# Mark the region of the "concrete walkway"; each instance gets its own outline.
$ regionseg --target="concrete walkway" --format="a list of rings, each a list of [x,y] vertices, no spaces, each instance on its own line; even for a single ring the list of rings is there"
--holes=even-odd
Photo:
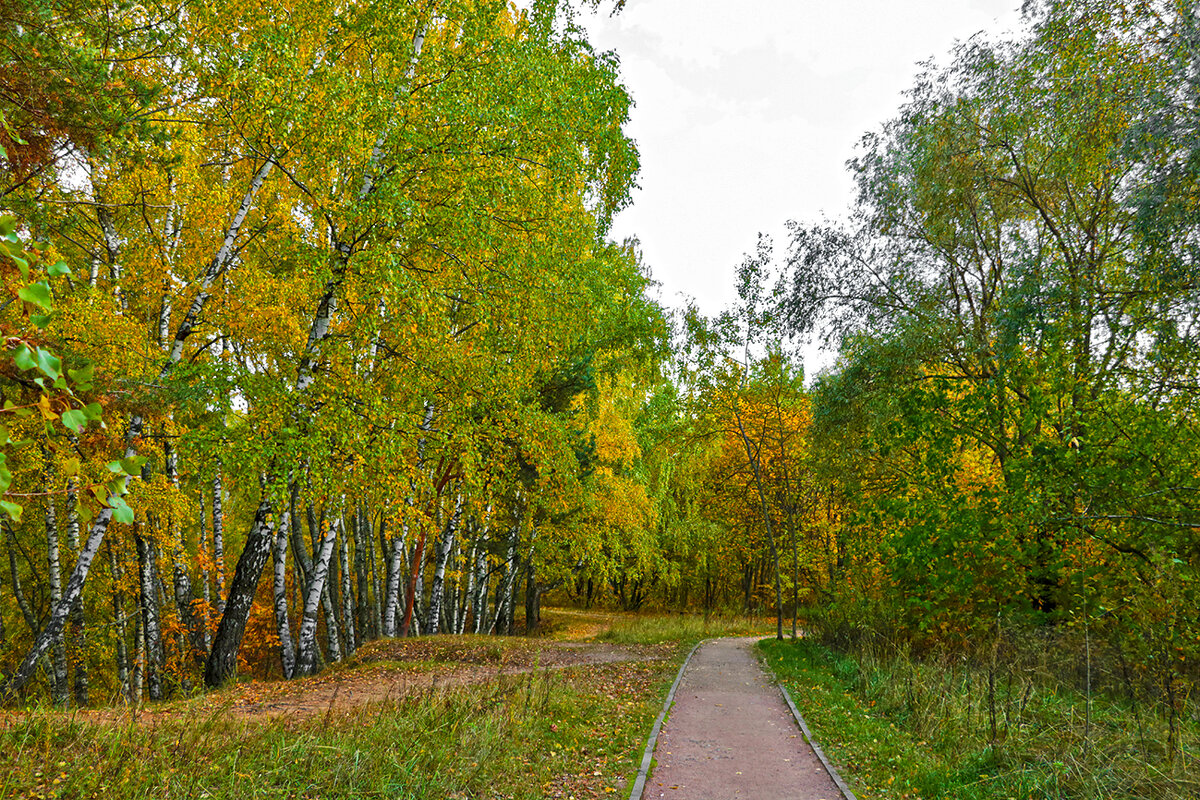
[[[840,800],[843,796],[801,733],[778,688],[760,666],[750,649],[757,639],[722,639],[704,643],[691,659],[677,691],[674,705],[657,741],[655,752],[656,765],[648,779],[642,796],[648,800],[731,800],[736,797],[760,800]]]

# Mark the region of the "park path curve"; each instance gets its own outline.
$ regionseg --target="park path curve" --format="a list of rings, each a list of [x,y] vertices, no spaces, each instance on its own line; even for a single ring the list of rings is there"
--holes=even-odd
[[[750,650],[757,639],[716,639],[702,644],[689,661],[675,694],[674,704],[655,745],[656,765],[648,778],[641,796],[647,800],[729,800],[754,797],[758,800],[842,800],[843,796],[811,746],[807,743],[778,686],[764,671]]]

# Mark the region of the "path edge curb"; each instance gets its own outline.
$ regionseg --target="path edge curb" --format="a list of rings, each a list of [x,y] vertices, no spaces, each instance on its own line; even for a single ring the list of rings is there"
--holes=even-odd
[[[639,770],[630,795],[629,800],[641,800],[656,745],[657,739],[666,716],[673,704],[674,698],[687,666],[695,653],[703,643],[710,640],[702,640],[693,647],[681,666],[673,683],[670,688],[660,712],[652,728],[643,756]]]
[[[813,736],[806,722],[799,711],[786,687],[783,683],[776,678],[783,697],[800,728],[805,739],[843,796],[847,800],[857,800],[855,795],[841,777]]]

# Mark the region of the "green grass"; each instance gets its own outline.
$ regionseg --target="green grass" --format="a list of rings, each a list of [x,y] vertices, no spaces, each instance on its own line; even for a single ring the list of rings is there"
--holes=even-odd
[[[1070,691],[1037,687],[1006,700],[999,710],[996,742],[992,742],[990,709],[984,704],[987,677],[965,670],[951,670],[903,659],[864,665],[806,640],[782,642],[764,641],[758,645],[768,664],[784,682],[815,735],[860,799],[909,798],[960,800],[1058,800],[1158,798],[1176,800],[1200,796],[1200,754],[1196,749],[1200,731],[1194,722],[1184,736],[1185,748],[1170,764],[1162,751],[1147,744],[1159,731],[1146,729],[1162,723],[1141,717],[1143,736],[1131,711],[1120,703],[1093,698],[1090,724],[1085,725],[1086,699]]]
[[[117,724],[90,722],[61,713],[40,711],[8,720],[0,734],[0,797],[211,798],[537,798],[559,789],[564,797],[582,781],[590,791],[620,790],[636,769],[635,760],[675,667],[668,663],[591,666],[557,672],[520,675],[459,689],[428,692],[396,702],[295,722],[242,722],[222,710]]]
[[[706,616],[695,614],[640,614],[621,619],[613,624],[609,630],[597,637],[601,641],[606,641],[619,644],[655,644],[674,642],[689,646],[706,638],[726,636],[741,636],[764,635],[772,626],[772,620],[739,616]]]

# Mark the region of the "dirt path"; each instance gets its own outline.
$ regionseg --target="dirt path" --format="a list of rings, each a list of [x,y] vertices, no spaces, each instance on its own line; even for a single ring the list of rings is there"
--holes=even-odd
[[[440,639],[424,638],[375,642],[358,669],[330,671],[306,680],[271,684],[269,690],[249,691],[249,698],[233,702],[232,713],[241,718],[302,718],[390,700],[433,689],[471,685],[506,676],[586,665],[667,659],[670,654],[663,648],[575,642],[521,642],[501,648],[476,638],[446,637]]]
[[[840,800],[842,795],[803,736],[779,690],[754,658],[750,648],[756,639],[720,639],[703,644],[690,661],[675,696],[674,705],[658,739],[655,754],[657,764],[646,783],[643,796],[647,800],[729,800],[733,798],[755,798],[759,800]]]
[[[134,718],[147,722],[187,716],[197,712],[224,713],[243,721],[267,723],[282,719],[301,720],[326,714],[345,712],[367,704],[386,702],[426,691],[477,684],[507,676],[601,664],[668,660],[675,651],[670,645],[620,645],[607,643],[468,636],[444,636],[372,641],[360,650],[353,668],[329,669],[313,677],[289,681],[252,681],[189,701],[136,708],[83,709],[73,712],[79,720],[112,724]]]

